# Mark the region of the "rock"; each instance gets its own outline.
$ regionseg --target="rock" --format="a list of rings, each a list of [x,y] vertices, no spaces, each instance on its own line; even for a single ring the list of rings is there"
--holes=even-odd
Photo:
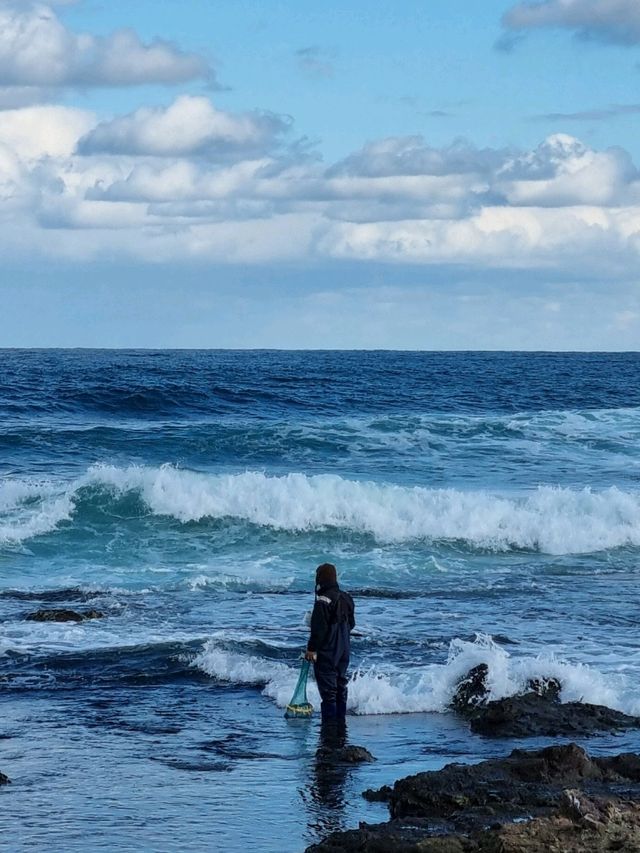
[[[554,700],[559,700],[560,693],[562,689],[562,685],[558,678],[552,677],[541,677],[532,679],[527,682],[527,690],[524,692],[532,692],[538,695]]]
[[[91,619],[103,618],[105,613],[95,610],[90,610],[81,612],[68,609],[40,609],[26,616],[27,621],[50,622],[79,622]]]
[[[364,747],[353,745],[346,745],[335,749],[325,746],[321,746],[317,751],[316,756],[317,760],[333,763],[353,764],[360,763],[373,762],[377,759]]]
[[[576,823],[582,822],[594,826],[603,822],[603,816],[600,808],[598,804],[591,800],[579,790],[575,789],[565,789],[561,795],[559,812],[569,818]]]
[[[448,835],[429,836],[424,829],[391,823],[374,826],[363,825],[357,830],[334,833],[321,843],[307,848],[306,853],[396,853],[603,853],[608,850],[623,853],[640,853],[640,807],[634,804],[624,804],[618,807],[602,810],[603,820],[593,825],[574,821],[560,814],[521,823],[489,828],[474,832],[470,836]]]
[[[640,719],[603,706],[577,702],[561,703],[557,700],[557,695],[551,691],[543,694],[533,692],[489,702],[475,709],[470,723],[472,731],[491,737],[526,737],[530,736],[585,735],[603,731],[616,731],[640,727]]]
[[[579,702],[560,703],[561,682],[555,677],[541,677],[529,680],[525,693],[488,702],[487,680],[489,673],[488,666],[483,663],[470,670],[457,686],[451,704],[452,710],[470,721],[472,731],[491,737],[519,737],[568,735],[573,736],[640,727],[640,719],[606,707]]]
[[[0,785],[6,784],[10,784],[10,780],[5,774],[1,773],[0,774]]]
[[[534,751],[515,750],[506,758],[488,760],[472,766],[451,764],[439,771],[432,771],[405,778],[378,792],[370,792],[369,798],[386,799],[393,818],[387,823],[375,825],[360,824],[360,829],[334,833],[320,843],[308,848],[307,853],[388,853],[512,853],[599,853],[616,850],[628,853],[640,853],[640,803],[628,800],[640,800],[640,755],[626,754],[604,758],[590,758],[582,748],[571,744]]]
[[[451,837],[447,838],[429,838],[425,836],[425,829],[400,823],[391,822],[386,824],[372,825],[361,823],[359,829],[333,833],[325,840],[318,844],[308,847],[305,853],[391,853],[464,853],[472,849],[467,839]]]
[[[458,713],[465,716],[472,714],[476,708],[485,702],[488,692],[486,682],[489,672],[488,664],[482,663],[471,669],[463,679],[457,684],[451,704],[451,707]]]
[[[489,760],[473,765],[449,764],[441,770],[421,773],[397,781],[393,787],[381,789],[379,798],[388,801],[391,817],[403,819],[419,817],[447,822],[454,828],[465,830],[483,821],[490,822],[498,818],[511,819],[527,814],[543,814],[559,805],[563,790],[578,785],[587,792],[593,789],[594,794],[601,794],[610,783],[624,784],[626,790],[636,789],[640,800],[639,766],[629,756],[591,759],[583,749],[574,743],[535,751],[515,750],[506,758]]]
[[[604,805],[600,806],[602,820],[593,822],[583,820],[576,822],[562,815],[534,820],[524,824],[505,826],[495,832],[480,834],[476,840],[478,853],[551,853],[556,850],[565,853],[603,853],[607,851],[619,851],[623,853],[638,853],[640,849],[640,807],[635,804],[626,804],[611,809]]]

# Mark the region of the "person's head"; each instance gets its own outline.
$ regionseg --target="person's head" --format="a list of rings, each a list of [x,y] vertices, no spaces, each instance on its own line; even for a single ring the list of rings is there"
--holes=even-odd
[[[316,568],[316,589],[323,588],[337,584],[337,573],[335,565],[328,563],[323,563]]]

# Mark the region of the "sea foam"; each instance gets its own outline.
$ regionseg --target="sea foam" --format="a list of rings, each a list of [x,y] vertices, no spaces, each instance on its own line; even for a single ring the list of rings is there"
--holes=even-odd
[[[298,472],[279,477],[251,471],[235,474],[206,474],[166,466],[156,467],[94,466],[72,483],[60,484],[8,481],[0,494],[0,542],[18,542],[54,530],[61,522],[71,520],[84,503],[99,494],[107,500],[129,494],[140,498],[152,514],[189,522],[211,519],[232,519],[284,531],[299,532],[341,529],[370,535],[383,544],[417,541],[460,541],[473,548],[503,551],[514,549],[536,550],[551,554],[591,553],[618,547],[640,545],[640,493],[613,488],[600,491],[542,486],[523,495],[402,486],[386,483],[351,480],[335,475],[308,476]]]
[[[353,672],[349,685],[349,707],[354,713],[364,715],[447,711],[457,685],[470,669],[480,663],[486,663],[490,669],[487,683],[489,700],[513,695],[523,690],[530,678],[552,676],[557,677],[562,685],[561,701],[581,701],[600,704],[632,714],[640,714],[640,700],[622,675],[602,673],[588,665],[561,660],[550,654],[532,657],[515,658],[486,635],[479,635],[474,642],[455,639],[451,642],[447,659],[444,663],[404,669],[363,665]],[[298,669],[283,663],[227,650],[218,640],[210,640],[192,664],[219,681],[256,686],[280,707],[285,707],[291,696],[298,676]],[[310,701],[318,708],[320,699],[314,682],[310,679],[308,687]]]

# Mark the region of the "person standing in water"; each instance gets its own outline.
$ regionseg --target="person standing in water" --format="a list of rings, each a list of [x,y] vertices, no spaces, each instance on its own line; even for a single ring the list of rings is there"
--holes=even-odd
[[[310,635],[305,658],[314,663],[314,672],[321,699],[321,710],[322,720],[336,720],[341,721],[345,719],[347,703],[347,673],[350,657],[350,634],[355,626],[354,603],[350,594],[342,591],[338,585],[336,567],[329,563],[322,563],[316,570],[315,602],[311,617]]]

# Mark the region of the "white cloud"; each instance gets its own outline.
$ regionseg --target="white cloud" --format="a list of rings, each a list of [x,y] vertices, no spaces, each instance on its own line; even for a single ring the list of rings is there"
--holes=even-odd
[[[153,83],[172,84],[210,76],[210,69],[201,57],[182,51],[174,45],[158,38],[145,45],[131,29],[121,29],[105,37],[69,31],[49,6],[27,3],[21,5],[0,3],[0,87],[19,89],[25,97],[32,90],[69,86],[122,86]]]
[[[614,206],[640,202],[640,177],[627,152],[618,148],[597,152],[590,149],[572,137],[561,133],[550,137],[533,151],[510,160],[498,171],[496,186],[503,194],[509,205],[555,207],[582,205]]]
[[[630,45],[640,43],[640,3],[636,0],[536,0],[536,2],[520,2],[508,10],[503,17],[503,24],[508,30],[517,31],[548,27],[570,29],[580,37]]]
[[[268,113],[231,113],[216,109],[208,98],[184,95],[179,97],[168,107],[141,108],[133,113],[100,124],[79,142],[79,151],[86,154],[97,153],[147,155],[166,157],[190,155],[203,156],[216,160],[225,160],[259,156],[273,147],[288,127],[287,119]]]
[[[259,114],[240,115],[219,111],[207,99],[182,97],[167,108],[153,108],[97,125],[91,113],[57,106],[41,106],[0,112],[0,195],[4,217],[0,248],[5,253],[73,257],[137,257],[155,261],[200,258],[212,262],[241,263],[332,258],[434,267],[461,265],[477,269],[545,269],[563,275],[635,277],[640,257],[640,180],[629,155],[621,149],[594,150],[575,138],[557,133],[529,152],[479,150],[462,142],[437,150],[418,138],[380,140],[328,168],[279,144],[285,125]]]
[[[46,157],[69,157],[75,149],[78,137],[84,134],[95,122],[95,118],[91,112],[55,105],[41,105],[22,109],[0,111],[0,143],[13,150],[23,160],[31,160]]]

